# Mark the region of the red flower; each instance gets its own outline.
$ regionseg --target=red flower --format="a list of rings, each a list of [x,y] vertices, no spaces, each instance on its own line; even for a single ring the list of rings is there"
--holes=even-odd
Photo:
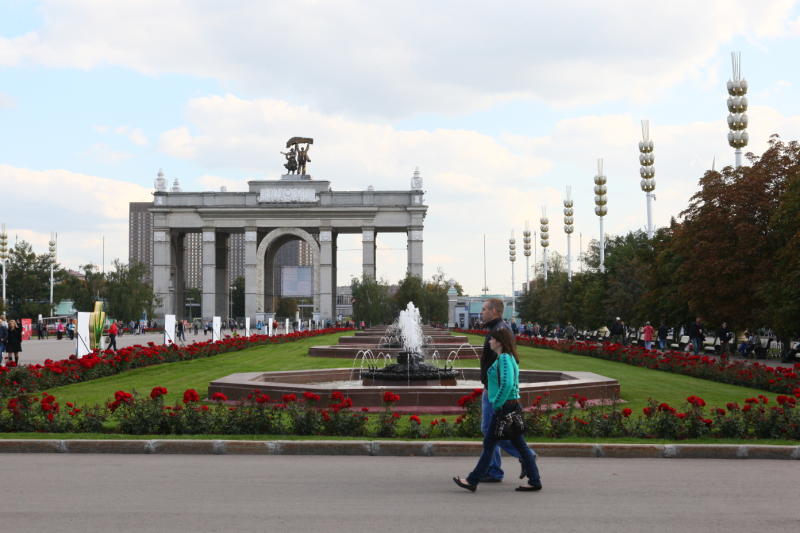
[[[344,399],[344,394],[340,391],[333,391],[331,394],[330,398],[331,400],[340,401]]]
[[[294,394],[284,394],[282,397],[283,402],[288,404],[289,403],[294,402],[297,400],[297,396]]]
[[[400,400],[400,396],[390,391],[385,391],[383,397],[383,402],[389,404],[394,403]]]
[[[228,400],[228,398],[224,393],[218,392],[216,392],[212,394],[211,399],[212,401],[216,401],[223,402]]]
[[[734,402],[728,402],[726,405],[727,409],[730,411],[738,410],[739,408],[738,404]]]
[[[693,395],[687,398],[687,402],[698,407],[702,407],[706,405],[706,402],[701,398],[697,396]]]
[[[188,403],[199,402],[200,398],[199,394],[196,390],[192,389],[187,389],[183,395],[183,403],[188,404]]]
[[[653,409],[650,407],[646,407],[642,409],[645,416],[651,416],[653,412]]]
[[[686,418],[686,413],[676,413],[676,415],[675,415],[677,418],[682,420]]]
[[[624,408],[622,411],[622,415],[627,418],[627,417],[631,416],[632,412],[632,409],[628,408]]]
[[[256,403],[259,404],[264,404],[269,402],[271,397],[266,394],[258,394],[256,397]]]
[[[159,386],[152,388],[150,395],[151,399],[155,399],[159,397],[167,394],[167,389],[163,387],[157,387]]]
[[[115,391],[115,400],[120,403],[131,403],[133,400],[133,395],[124,391]]]
[[[313,401],[315,402],[320,400],[321,399],[320,395],[307,391],[303,393],[303,395],[306,401]]]
[[[419,416],[415,415],[411,415],[409,418],[409,420],[416,423],[417,424],[421,424],[421,420]]]
[[[702,422],[706,424],[706,425],[710,427],[713,423],[714,422],[710,419],[702,419]]]

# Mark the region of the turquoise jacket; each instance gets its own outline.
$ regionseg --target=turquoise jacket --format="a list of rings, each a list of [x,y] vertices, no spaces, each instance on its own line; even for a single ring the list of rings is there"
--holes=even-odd
[[[513,356],[507,353],[499,354],[497,359],[489,368],[487,373],[488,379],[488,397],[495,411],[500,409],[507,400],[520,399],[519,388],[519,367]],[[500,377],[498,383],[498,372]]]

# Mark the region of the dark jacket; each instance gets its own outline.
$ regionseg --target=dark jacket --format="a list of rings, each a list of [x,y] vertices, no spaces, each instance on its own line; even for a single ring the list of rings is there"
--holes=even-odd
[[[705,336],[702,324],[698,324],[694,321],[689,327],[688,331],[690,339],[698,339],[702,340]]]
[[[658,327],[658,339],[662,340],[666,340],[669,334],[669,329],[667,326],[663,325]]]
[[[490,347],[489,343],[490,337],[490,333],[496,330],[504,328],[508,329],[509,327],[507,323],[500,318],[487,322],[486,327],[488,331],[485,337],[483,348],[483,353],[481,359],[481,370],[480,374],[482,383],[486,388],[488,381],[488,375],[487,377],[488,368],[495,362],[497,355]]]
[[[22,329],[19,327],[13,330],[9,328],[8,333],[8,338],[6,346],[6,352],[14,353],[21,352],[22,334]]]
[[[8,328],[5,324],[0,324],[0,343],[4,344],[7,342],[8,334]]]

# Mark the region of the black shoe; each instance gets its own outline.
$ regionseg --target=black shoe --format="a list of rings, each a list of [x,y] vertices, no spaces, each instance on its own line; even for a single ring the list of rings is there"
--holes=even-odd
[[[543,488],[541,483],[537,483],[535,484],[531,484],[520,486],[515,489],[515,491],[525,492],[530,491],[539,491]]]
[[[472,492],[475,492],[477,488],[477,485],[473,485],[463,480],[459,477],[453,477],[453,480],[458,486],[468,490]]]
[[[504,480],[501,478],[497,478],[489,476],[485,476],[479,480],[482,483],[500,483]]]

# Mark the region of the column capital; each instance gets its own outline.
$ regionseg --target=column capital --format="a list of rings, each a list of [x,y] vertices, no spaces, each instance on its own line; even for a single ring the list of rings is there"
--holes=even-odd
[[[363,226],[362,229],[362,241],[375,241],[375,231],[374,227],[370,226]]]

